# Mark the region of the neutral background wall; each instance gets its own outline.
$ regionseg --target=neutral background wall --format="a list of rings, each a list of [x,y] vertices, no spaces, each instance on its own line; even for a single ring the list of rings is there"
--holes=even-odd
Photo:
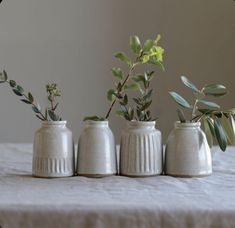
[[[96,114],[102,115],[107,109],[106,92],[108,88],[112,87],[113,79],[109,70],[114,66],[122,66],[113,56],[114,51],[123,50],[129,54],[128,43],[130,34],[138,34],[142,40],[153,37],[159,32],[162,36],[161,44],[165,49],[165,59],[166,73],[158,71],[153,86],[155,90],[154,97],[153,114],[158,116],[157,126],[164,133],[164,139],[171,129],[176,116],[174,103],[166,92],[173,89],[178,91],[182,89],[183,94],[190,95],[189,91],[182,86],[178,77],[183,74],[188,76],[194,82],[201,86],[206,83],[215,82],[225,83],[230,91],[226,98],[220,99],[224,108],[235,107],[235,2],[231,0],[109,0],[4,0],[0,6],[0,69],[6,69],[10,78],[14,79],[32,92],[41,104],[46,104],[44,85],[48,82],[56,81],[62,89],[61,110],[63,117],[68,120],[68,125],[73,132],[76,141],[83,127],[82,119],[85,115]],[[40,121],[37,120],[28,106],[20,102],[7,86],[0,84],[0,142],[32,142],[34,130],[40,127]],[[114,116],[110,120],[118,141],[121,130],[126,122]]]

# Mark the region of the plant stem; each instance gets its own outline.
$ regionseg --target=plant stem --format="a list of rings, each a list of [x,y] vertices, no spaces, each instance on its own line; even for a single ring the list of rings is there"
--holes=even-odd
[[[136,65],[138,65],[138,60],[141,56],[137,58],[137,62],[133,63],[125,79],[121,85],[119,91],[120,92],[121,92],[124,86],[129,79],[132,73],[132,72]],[[113,107],[117,100],[117,97],[111,104],[106,115],[105,114],[105,119],[109,119],[108,118],[111,112]]]
[[[196,99],[195,103],[194,103],[192,112],[191,117],[192,117],[191,120],[192,122],[192,120],[196,115],[195,114],[197,106],[198,100]]]
[[[41,111],[39,109],[39,113],[38,113],[41,117],[43,120],[47,121],[47,118],[43,115]],[[22,95],[25,99],[29,101],[29,97],[28,99],[27,95],[23,94]],[[31,103],[32,106],[38,109],[36,105],[33,103]],[[10,82],[7,80],[6,82],[10,85]]]

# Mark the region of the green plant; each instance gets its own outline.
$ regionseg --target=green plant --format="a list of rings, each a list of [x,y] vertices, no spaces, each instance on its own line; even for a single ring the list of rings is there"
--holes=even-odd
[[[56,97],[60,96],[60,92],[57,86],[58,85],[54,83],[50,83],[46,85],[46,90],[48,94],[48,99],[50,103],[50,107],[47,107],[43,113],[40,107],[40,106],[35,100],[33,96],[30,92],[26,93],[24,89],[13,80],[9,80],[6,72],[4,72],[6,71],[0,72],[0,83],[7,83],[15,94],[20,97],[22,98],[21,101],[27,104],[31,105],[32,109],[35,113],[36,117],[43,121],[50,121],[48,120],[56,121],[60,121],[61,117],[56,114],[55,112],[58,106],[58,102],[56,102]]]
[[[225,151],[228,144],[235,144],[235,125],[234,121],[235,109],[228,110],[226,111],[220,110],[220,107],[217,103],[207,100],[207,97],[219,97],[223,96],[227,93],[225,85],[219,84],[208,84],[203,87],[199,90],[186,76],[181,76],[181,81],[186,87],[190,88],[194,95],[194,100],[193,104],[191,104],[179,94],[173,91],[169,92],[174,101],[183,108],[188,111],[189,116],[187,119],[185,113],[181,108],[177,109],[177,111],[180,122],[203,122],[204,128],[209,146],[212,147],[214,138],[217,139],[219,145],[222,151]],[[207,108],[203,108],[200,106],[207,106]]]
[[[121,104],[121,110],[117,111],[117,114],[123,117],[128,120],[136,119],[141,120],[149,120],[151,119],[149,110],[148,109],[151,103],[150,99],[152,92],[149,87],[150,87],[150,82],[153,76],[153,72],[146,71],[143,75],[133,73],[137,66],[155,65],[159,67],[164,70],[163,61],[163,55],[164,51],[162,47],[158,45],[158,43],[161,37],[158,35],[155,40],[148,39],[144,42],[143,47],[138,36],[130,36],[130,47],[134,55],[133,59],[129,58],[124,52],[118,52],[113,55],[121,61],[127,64],[128,68],[127,73],[125,77],[122,69],[118,67],[112,68],[112,73],[116,80],[115,84],[115,88],[108,90],[107,94],[107,98],[110,103],[110,106],[105,116],[104,117],[94,116],[85,117],[84,120],[103,120],[108,119],[112,110],[114,106],[117,101]],[[142,94],[134,100],[137,106],[136,105],[135,111],[133,108],[127,107],[128,103],[128,98],[127,91],[129,90],[138,90]],[[141,81],[143,84],[143,88],[141,88]],[[131,78],[131,84],[129,82]]]

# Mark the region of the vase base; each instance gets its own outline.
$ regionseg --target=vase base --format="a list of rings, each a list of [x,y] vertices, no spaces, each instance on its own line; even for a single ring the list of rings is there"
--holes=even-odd
[[[71,177],[75,175],[72,173],[68,173],[70,174],[60,174],[52,175],[38,174],[32,174],[33,177],[38,178],[49,178],[47,179],[52,178],[60,178]]]
[[[187,178],[202,177],[206,177],[212,175],[212,173],[202,174],[195,175],[191,175],[177,174],[172,174],[168,173],[170,174],[166,174],[164,175],[175,177],[183,178]]]
[[[117,175],[117,173],[102,174],[91,174],[81,173],[77,173],[78,176],[83,176],[91,178],[99,178],[111,176]]]
[[[141,174],[143,175],[139,174],[140,175],[136,174],[137,175],[133,174],[128,174],[120,173],[120,177],[121,176],[131,177],[136,178],[134,177],[139,178],[152,177],[161,175],[161,173],[157,174],[143,174],[145,175]]]

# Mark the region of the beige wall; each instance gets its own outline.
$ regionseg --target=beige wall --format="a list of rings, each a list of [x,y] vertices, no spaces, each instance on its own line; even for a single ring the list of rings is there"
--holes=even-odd
[[[158,32],[162,35],[162,44],[165,49],[165,59],[166,73],[159,72],[154,82],[155,96],[154,94],[153,114],[159,117],[157,124],[164,134],[164,138],[169,132],[176,117],[175,110],[175,105],[166,91],[183,89],[183,93],[189,94],[187,89],[182,88],[178,77],[183,74],[188,76],[200,86],[210,82],[220,82],[226,84],[230,92],[225,99],[220,99],[226,109],[235,105],[235,61],[235,2],[230,0],[101,0],[4,0],[0,6],[0,69],[5,68],[11,78],[21,82],[24,88],[31,90],[41,103],[45,102],[44,94],[44,86],[47,82],[56,81],[62,89],[63,93],[61,103],[63,117],[68,120],[76,140],[83,126],[82,119],[87,114],[103,114],[108,106],[105,96],[106,90],[112,86],[113,81],[110,72],[110,68],[119,64],[111,55],[118,50],[128,51],[128,39],[131,34],[137,34],[143,39],[150,37],[154,38]],[[40,123],[27,105],[20,103],[7,87],[0,85],[0,142],[31,142],[36,128],[40,127]],[[120,132],[125,122],[114,116],[111,119],[111,125],[118,139]]]

